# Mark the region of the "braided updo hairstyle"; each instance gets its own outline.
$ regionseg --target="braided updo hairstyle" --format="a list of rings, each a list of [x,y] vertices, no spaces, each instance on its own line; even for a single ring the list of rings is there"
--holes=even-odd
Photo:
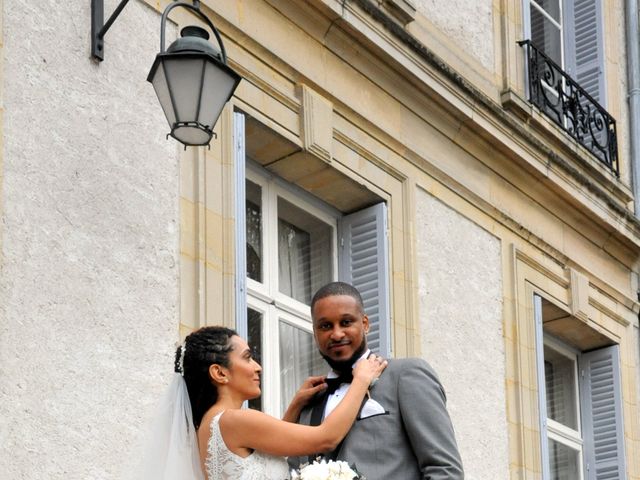
[[[209,326],[198,329],[186,337],[183,345],[177,348],[175,358],[175,371],[182,374],[186,383],[191,405],[194,425],[196,429],[199,428],[202,419],[207,410],[217,401],[218,395],[217,389],[209,374],[209,367],[213,364],[218,364],[224,367],[230,367],[229,353],[232,349],[230,343],[231,337],[236,336],[237,332],[229,328],[217,326]],[[182,358],[182,348],[185,348],[184,358]]]

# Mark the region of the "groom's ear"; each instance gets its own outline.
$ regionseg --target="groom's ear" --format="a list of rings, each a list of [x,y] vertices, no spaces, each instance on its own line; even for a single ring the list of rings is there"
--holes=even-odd
[[[367,334],[368,334],[369,330],[369,320],[367,315],[365,313],[362,318],[364,333]]]
[[[228,370],[220,365],[218,364],[212,364],[209,368],[209,373],[210,379],[214,382],[218,384],[224,384],[229,381]]]

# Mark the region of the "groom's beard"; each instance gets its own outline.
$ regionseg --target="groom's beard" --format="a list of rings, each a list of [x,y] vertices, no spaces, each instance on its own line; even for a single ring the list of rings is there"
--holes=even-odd
[[[339,374],[344,373],[350,373],[356,360],[360,358],[367,349],[366,338],[364,334],[360,345],[350,358],[343,360],[335,360],[326,355],[321,352],[320,353],[323,358],[330,366],[333,370]]]

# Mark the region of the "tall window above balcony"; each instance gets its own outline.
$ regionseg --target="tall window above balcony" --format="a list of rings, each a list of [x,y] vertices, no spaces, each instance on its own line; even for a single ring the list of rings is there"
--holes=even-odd
[[[525,7],[525,36],[541,51],[554,61],[601,105],[606,108],[606,98],[604,86],[604,58],[602,0],[523,0]]]
[[[605,109],[606,103],[604,65],[602,0],[523,0],[525,40],[519,43],[526,48],[527,88],[530,101],[572,136],[618,176],[618,172],[615,121]]]

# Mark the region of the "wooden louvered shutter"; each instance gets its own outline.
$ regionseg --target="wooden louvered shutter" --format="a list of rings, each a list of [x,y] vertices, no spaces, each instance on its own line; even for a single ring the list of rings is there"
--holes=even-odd
[[[566,5],[566,22],[565,47],[566,69],[569,74],[591,97],[603,107],[606,107],[605,79],[604,70],[604,46],[602,0],[565,0]],[[601,150],[609,144],[607,129],[598,129],[592,117],[592,122],[583,133],[583,142],[600,160],[607,162]],[[583,108],[594,110],[590,102],[583,98],[580,102]]]
[[[544,351],[543,317],[542,297],[534,294],[533,299],[535,327],[536,354],[537,370],[538,393],[539,423],[541,435],[540,440],[543,473],[542,478],[546,480],[550,479],[550,469],[548,444],[547,421],[546,387],[545,374]]]
[[[604,74],[604,58],[602,0],[574,0],[569,8],[565,8],[566,36],[565,42],[567,47],[565,55],[568,73],[601,105],[605,108],[606,104]]]
[[[339,274],[340,280],[353,284],[361,293],[370,324],[370,330],[367,338],[369,347],[374,351],[386,356],[390,355],[390,324],[389,301],[388,246],[386,230],[386,222],[387,212],[385,203],[381,203],[357,212],[347,215],[340,220],[339,227]]]
[[[235,207],[236,227],[235,234],[236,238],[235,255],[235,291],[236,329],[243,338],[247,338],[248,334],[247,316],[246,279],[247,272],[246,263],[246,205],[245,182],[246,177],[245,168],[245,115],[234,111],[234,128],[233,132],[234,150]]]
[[[619,347],[615,345],[609,347],[582,354],[579,359],[579,366],[581,374],[581,389],[582,420],[584,436],[584,454],[587,473],[586,480],[626,480],[625,465],[620,369],[619,360]]]

